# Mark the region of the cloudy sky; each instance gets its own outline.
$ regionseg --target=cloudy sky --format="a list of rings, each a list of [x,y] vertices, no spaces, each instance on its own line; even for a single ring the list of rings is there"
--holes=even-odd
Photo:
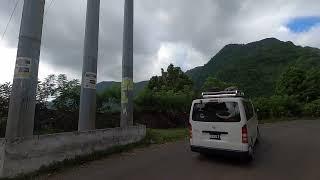
[[[298,45],[320,47],[320,0],[200,0],[135,0],[134,35],[134,81],[148,80],[152,75],[160,74],[160,69],[171,63],[180,67],[185,70],[204,64],[225,45],[231,43],[246,43],[269,37],[275,37],[284,41],[291,41]],[[52,73],[56,74],[61,73],[67,74],[71,78],[80,78],[82,62],[85,16],[86,0],[47,0],[46,3],[41,52],[39,75],[40,79]],[[114,80],[119,81],[121,77],[121,67],[123,20],[123,0],[101,0],[98,76],[98,81]],[[7,81],[12,81],[23,1],[19,0],[18,5],[3,40],[2,35],[17,0],[0,0],[0,83]]]

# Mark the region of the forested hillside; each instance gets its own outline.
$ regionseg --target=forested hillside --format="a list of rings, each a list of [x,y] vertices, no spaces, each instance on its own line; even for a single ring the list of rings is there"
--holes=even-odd
[[[290,42],[283,42],[274,38],[270,38],[247,44],[231,44],[227,45],[223,48],[203,66],[197,67],[186,72],[186,74],[193,80],[196,89],[200,89],[208,77],[211,76],[228,83],[236,84],[239,88],[243,89],[246,93],[252,97],[269,96],[273,95],[275,92],[277,82],[282,74],[290,67],[295,67],[305,69],[314,69],[320,67],[320,50],[315,48],[297,46]]]

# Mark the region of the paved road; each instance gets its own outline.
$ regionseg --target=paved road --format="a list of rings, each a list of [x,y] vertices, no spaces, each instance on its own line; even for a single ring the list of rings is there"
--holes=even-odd
[[[186,180],[190,179],[205,180],[211,180],[215,179],[220,180],[245,180],[249,179],[270,180],[297,180],[320,180],[320,121],[297,121],[291,122],[263,125],[261,128],[262,136],[262,141],[257,149],[255,161],[250,164],[242,163],[235,160],[216,157],[204,157],[196,153],[190,152],[188,142],[184,141],[162,145],[158,145],[143,149],[139,149],[132,152],[120,155],[115,155],[106,159],[89,163],[88,165],[67,170],[61,173],[43,177],[45,179],[64,179],[68,180],[77,179],[115,179],[119,180],[123,179],[138,180],[144,179],[153,180],[162,179],[160,180],[181,179]]]

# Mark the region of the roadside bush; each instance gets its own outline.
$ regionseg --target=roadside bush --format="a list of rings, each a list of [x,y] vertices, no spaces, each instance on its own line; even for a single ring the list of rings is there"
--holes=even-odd
[[[146,89],[135,98],[135,103],[137,106],[136,108],[141,111],[147,110],[148,111],[169,112],[188,112],[193,98],[193,92],[182,92],[184,91],[175,92],[171,90],[165,91],[166,90],[155,92],[154,92],[146,88]]]
[[[270,104],[269,99],[264,97],[259,97],[261,98],[257,98],[253,100],[253,103],[256,109],[257,111],[258,109],[258,118],[261,119],[265,119],[270,117]]]
[[[183,128],[167,129],[152,129],[148,128],[145,140],[150,143],[156,144],[160,144],[169,142],[173,142],[178,140],[182,140],[188,137],[189,133],[187,128]]]
[[[320,117],[320,99],[313,101],[310,103],[305,104],[303,108],[303,111],[304,115],[309,116],[316,117]]]
[[[279,117],[287,117],[298,116],[301,114],[302,110],[302,105],[295,96],[272,96],[268,98],[264,97],[255,99],[254,102],[256,109],[260,109],[259,110],[258,114],[261,119]]]
[[[120,112],[121,110],[121,89],[120,84],[118,85],[114,85],[109,88],[105,90],[101,93],[97,93],[97,112],[102,113],[113,113]]]

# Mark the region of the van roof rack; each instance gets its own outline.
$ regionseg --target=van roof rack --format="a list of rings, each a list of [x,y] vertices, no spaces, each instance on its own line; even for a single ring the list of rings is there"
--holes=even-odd
[[[227,97],[244,97],[244,93],[243,92],[238,90],[233,90],[235,91],[225,91],[209,92],[202,92],[202,97],[205,98],[212,98]]]

